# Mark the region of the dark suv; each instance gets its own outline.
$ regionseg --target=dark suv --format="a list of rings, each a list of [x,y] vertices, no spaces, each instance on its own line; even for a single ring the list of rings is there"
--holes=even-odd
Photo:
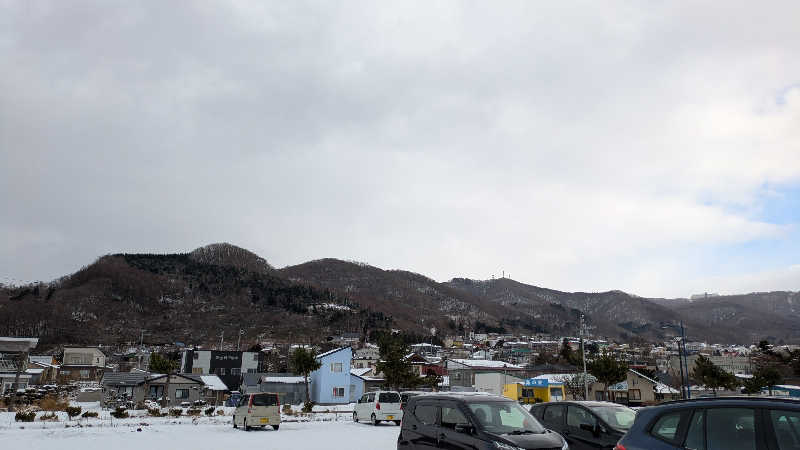
[[[615,447],[619,450],[667,450],[682,449],[705,450],[800,450],[800,402],[794,400],[757,397],[726,397],[720,398],[676,401],[639,410],[634,425]]]
[[[450,393],[448,394],[428,394],[411,397],[406,407],[397,444],[397,450],[419,450],[435,448],[454,450],[468,449],[483,450],[530,450],[537,449],[556,450],[569,449],[568,445],[559,434],[545,428],[524,408],[514,401],[507,398],[485,394],[469,393]]]
[[[635,411],[625,406],[608,402],[586,401],[569,401],[565,402],[539,403],[531,407],[531,412],[544,426],[561,434],[567,440],[572,450],[605,449],[612,449],[619,440],[633,424],[636,415]]]

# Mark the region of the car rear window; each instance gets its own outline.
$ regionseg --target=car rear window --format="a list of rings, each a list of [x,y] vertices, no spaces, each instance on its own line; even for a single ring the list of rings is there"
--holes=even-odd
[[[278,406],[278,400],[277,395],[273,394],[265,394],[261,395],[253,395],[252,406]]]
[[[398,393],[390,392],[388,393],[380,393],[378,398],[378,402],[387,403],[400,403],[400,396]]]
[[[681,412],[674,412],[663,415],[659,418],[653,426],[651,430],[652,435],[668,442],[674,443],[677,437],[678,428],[681,420],[682,414]]]

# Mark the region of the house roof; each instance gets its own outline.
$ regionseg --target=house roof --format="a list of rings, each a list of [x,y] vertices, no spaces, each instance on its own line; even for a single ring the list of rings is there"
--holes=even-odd
[[[356,376],[361,377],[368,373],[372,371],[372,368],[355,368],[350,370],[351,374]]]
[[[305,382],[305,378],[296,376],[263,376],[260,381],[263,383],[275,383],[296,384]],[[311,380],[309,377],[309,384]]]
[[[7,352],[26,352],[35,348],[38,344],[38,338],[24,338],[4,337],[0,337],[0,351]]]
[[[488,369],[523,369],[523,367],[502,361],[484,360],[460,359],[451,359],[451,361],[473,368]]]
[[[127,385],[132,386],[141,384],[145,382],[149,374],[141,372],[105,372],[100,384],[105,385]]]
[[[215,391],[227,391],[228,388],[217,375],[201,375],[200,377],[202,381],[208,389]]]
[[[342,347],[325,352],[316,356],[316,360],[333,354],[343,350],[349,349],[352,347],[348,346],[344,346],[346,347]]]

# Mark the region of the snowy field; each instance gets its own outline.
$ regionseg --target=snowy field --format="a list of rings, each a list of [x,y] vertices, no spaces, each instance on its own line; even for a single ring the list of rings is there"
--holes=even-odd
[[[188,418],[167,418],[135,417],[121,420],[99,419],[84,419],[80,421],[69,421],[65,415],[57,422],[42,422],[22,423],[14,422],[12,414],[0,412],[0,449],[51,450],[55,448],[89,450],[145,450],[204,449],[223,450],[231,448],[250,448],[264,450],[282,449],[297,450],[323,449],[328,450],[346,449],[395,450],[400,428],[392,423],[385,423],[375,427],[371,425],[354,423],[345,415],[319,414],[313,420],[298,422],[283,422],[277,432],[270,428],[263,430],[259,429],[247,432],[231,428],[231,416]],[[295,420],[291,416],[285,420]]]

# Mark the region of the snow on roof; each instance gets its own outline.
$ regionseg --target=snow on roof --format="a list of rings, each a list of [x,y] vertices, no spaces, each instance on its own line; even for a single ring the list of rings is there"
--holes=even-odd
[[[462,359],[452,359],[451,361],[470,367],[477,368],[496,368],[503,369],[501,368],[514,369],[523,369],[523,367],[502,361],[484,360]]]
[[[657,383],[654,389],[655,392],[659,394],[678,394],[681,393],[677,390],[663,383]]]
[[[26,373],[34,375],[43,373],[44,369],[39,368],[33,369],[35,368],[30,368],[25,370]]]
[[[350,370],[351,374],[359,377],[363,376],[367,373],[371,372],[373,370],[370,368],[355,368]]]
[[[557,374],[543,374],[533,377],[535,379],[546,379],[550,383],[563,383],[567,381],[571,381],[575,377],[581,377],[578,379],[582,380],[583,374],[581,373],[559,373]],[[596,377],[590,374],[587,374],[587,382],[592,383],[596,381]]]
[[[215,391],[227,391],[228,388],[217,375],[201,375],[200,377],[202,381],[208,389]]]
[[[794,385],[787,385],[783,384],[785,385],[777,385],[773,386],[773,388],[786,389],[800,390],[800,386]]]
[[[331,350],[327,352],[320,354],[316,356],[317,359],[325,357],[340,351],[343,350],[351,348],[350,346],[345,346],[347,347],[343,347]]]
[[[261,383],[282,383],[291,384],[304,383],[305,381],[304,377],[291,377],[269,376],[261,377]],[[308,382],[311,382],[310,378]]]

